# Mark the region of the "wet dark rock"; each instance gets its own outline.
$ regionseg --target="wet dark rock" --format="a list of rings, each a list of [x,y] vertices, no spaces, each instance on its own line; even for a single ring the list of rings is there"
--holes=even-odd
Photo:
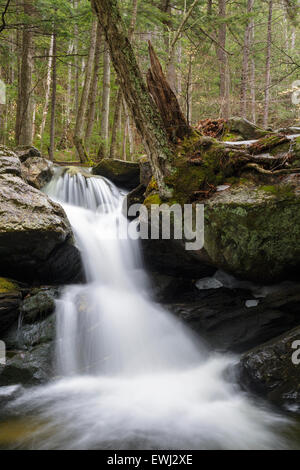
[[[182,299],[178,302],[180,285],[177,285],[177,292],[172,303],[168,305],[168,309],[187,323],[193,329],[209,342],[213,348],[222,351],[244,352],[290,329],[299,324],[300,292],[300,286],[296,284],[289,287],[282,287],[278,286],[277,291],[270,294],[265,298],[260,298],[257,306],[250,308],[246,308],[246,301],[251,299],[256,300],[250,291],[241,289],[229,289],[225,288],[204,290],[200,291],[194,290],[181,291]]]
[[[53,343],[45,343],[29,349],[28,350],[14,351],[8,352],[7,357],[6,365],[0,365],[0,386],[6,386],[18,384],[27,385],[35,385],[43,383],[49,380],[53,372],[52,366],[53,352]]]
[[[8,351],[28,350],[39,345],[52,342],[55,338],[55,331],[56,319],[54,314],[53,314],[42,320],[36,322],[32,324],[27,324],[23,322],[20,326],[17,322],[3,337],[4,342],[5,340],[6,347]]]
[[[189,251],[185,250],[184,243],[177,240],[154,240],[150,239],[141,241],[142,253],[147,269],[153,272],[159,272],[162,274],[183,278],[199,278],[212,275],[216,271],[216,267],[214,267],[203,249],[200,255],[198,251]]]
[[[107,178],[115,184],[120,187],[126,189],[131,190],[137,187],[140,183],[140,170],[139,163],[133,162],[129,162],[121,160],[115,159],[104,159],[99,162],[99,164],[93,168],[92,173],[95,175],[99,175]]]
[[[55,308],[55,299],[59,296],[60,290],[59,288],[46,288],[38,288],[31,290],[27,297],[23,301],[21,309],[23,319],[23,323],[28,323],[30,324],[45,318],[54,312]]]
[[[263,396],[269,400],[274,404],[294,412],[300,412],[300,364],[294,364],[292,358],[295,353],[295,359],[299,362],[300,356],[300,352],[298,353],[300,349],[300,328],[299,326],[246,353],[241,359],[239,367],[240,377],[241,382],[246,388]]]

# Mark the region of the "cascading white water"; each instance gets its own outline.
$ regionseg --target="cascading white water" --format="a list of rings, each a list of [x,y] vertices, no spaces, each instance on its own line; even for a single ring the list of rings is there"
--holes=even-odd
[[[33,448],[114,449],[243,449],[282,448],[285,444],[278,433],[280,428],[286,424],[286,420],[251,402],[229,378],[228,369],[235,363],[233,358],[209,353],[201,341],[171,315],[149,298],[147,281],[142,266],[138,242],[118,239],[117,232],[121,217],[122,195],[109,181],[99,178],[66,175],[55,178],[48,188],[48,194],[62,203],[71,223],[81,251],[87,277],[87,284],[67,287],[63,296],[57,303],[57,363],[59,378],[47,385],[30,390],[18,399],[16,404],[31,415],[37,415],[40,423],[37,431],[26,445]]]

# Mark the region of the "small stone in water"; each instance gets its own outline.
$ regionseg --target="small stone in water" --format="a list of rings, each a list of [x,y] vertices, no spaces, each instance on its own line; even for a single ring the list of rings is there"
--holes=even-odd
[[[247,300],[245,304],[246,307],[249,308],[255,307],[260,303],[258,302],[260,301],[256,300],[252,299],[254,300]]]
[[[223,285],[221,282],[214,278],[207,277],[199,280],[195,284],[198,289],[201,290],[217,289],[223,287]]]

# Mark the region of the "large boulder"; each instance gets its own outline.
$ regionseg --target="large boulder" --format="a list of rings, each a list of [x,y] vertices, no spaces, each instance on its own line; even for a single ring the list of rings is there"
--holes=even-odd
[[[247,388],[260,394],[275,404],[293,411],[300,412],[300,384],[299,380],[300,372],[300,366],[299,362],[300,354],[300,326],[266,343],[261,345],[242,356],[239,367],[241,380],[242,384]]]
[[[225,126],[226,129],[224,137],[226,141],[226,134],[232,134],[235,139],[237,135],[242,137],[245,140],[258,139],[269,133],[271,131],[263,129],[253,123],[244,118],[236,117],[232,117],[226,121]]]
[[[115,184],[120,187],[125,189],[132,190],[140,184],[140,170],[139,163],[133,162],[129,162],[121,160],[115,159],[104,159],[99,162],[99,164],[93,168],[92,173],[95,175],[99,175],[105,177],[110,180]]]
[[[205,205],[205,249],[213,264],[224,270],[232,273],[236,276],[256,281],[271,282],[296,275],[300,265],[300,175],[295,175],[286,177],[280,184],[269,185],[239,184],[212,196]]]
[[[49,160],[39,157],[28,157],[22,164],[22,175],[25,180],[29,184],[35,188],[40,189],[48,183],[51,179],[54,173],[54,164]]]
[[[55,283],[62,283],[71,282],[82,279],[82,265],[79,251],[75,245],[71,228],[65,213],[61,206],[53,202],[43,193],[27,184],[12,168],[17,161],[15,155],[7,150],[6,154],[2,147],[0,155],[0,254],[1,261],[0,275],[27,282],[31,281]],[[7,158],[12,158],[12,166],[8,165]]]

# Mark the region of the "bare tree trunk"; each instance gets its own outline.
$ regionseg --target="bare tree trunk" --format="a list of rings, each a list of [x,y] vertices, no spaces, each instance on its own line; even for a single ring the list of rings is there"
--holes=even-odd
[[[119,78],[121,88],[131,113],[135,120],[135,124],[142,138],[152,169],[153,173],[158,185],[161,197],[169,197],[171,192],[164,182],[164,175],[167,171],[172,159],[172,153],[167,134],[164,127],[161,116],[156,108],[143,80],[136,58],[130,43],[126,36],[124,26],[118,9],[116,0],[93,0],[93,4],[103,28],[109,45],[111,56],[114,66]]]
[[[65,125],[65,135],[69,131],[71,122],[71,103],[72,83],[72,66],[69,62],[68,67],[68,82],[67,89],[66,104]],[[73,54],[72,53],[74,49],[72,42],[70,42],[69,49],[69,54]]]
[[[88,152],[89,150],[89,143],[92,133],[94,125],[97,96],[99,77],[100,60],[101,52],[101,29],[100,24],[98,21],[97,30],[97,36],[95,50],[95,54],[93,75],[91,87],[89,97],[88,111],[87,124],[85,138],[86,146]]]
[[[242,74],[241,83],[241,96],[240,111],[241,117],[246,118],[247,116],[247,95],[249,80],[249,57],[250,53],[251,31],[251,23],[252,23],[249,17],[245,29],[244,39],[243,52]],[[247,5],[247,14],[251,14],[253,9],[254,0],[248,0]]]
[[[48,110],[50,96],[51,84],[51,75],[52,67],[53,55],[53,51],[54,35],[51,36],[49,50],[48,67],[47,71],[46,86],[45,98],[41,124],[40,129],[40,136],[41,142],[40,147],[42,152],[43,140],[43,136],[45,128]]]
[[[251,118],[253,123],[256,124],[256,92],[255,83],[256,73],[255,60],[255,56],[253,51],[252,49],[251,68],[250,86],[251,104]],[[254,20],[252,20],[251,23],[251,45],[253,49],[254,39]]]
[[[52,77],[52,89],[51,112],[50,135],[49,157],[52,161],[54,160],[55,146],[55,123],[56,101],[57,78],[56,62],[57,44],[56,34],[54,31],[53,38],[53,54]]]
[[[266,65],[265,78],[265,95],[264,112],[264,116],[263,121],[264,127],[268,126],[269,115],[270,95],[271,73],[270,66],[271,68],[271,55],[272,33],[272,22],[273,4],[273,0],[269,0],[268,26],[267,41]]]
[[[84,122],[86,114],[88,102],[88,98],[90,90],[95,53],[96,44],[97,26],[98,23],[97,20],[93,20],[90,45],[87,63],[86,65],[85,78],[80,103],[78,110],[76,121],[75,129],[73,138],[74,142],[80,161],[84,162],[88,160],[88,157],[84,148],[83,137],[84,139]]]
[[[76,115],[77,115],[79,107],[79,71],[78,50],[78,38],[79,34],[78,30],[78,26],[77,22],[75,22],[74,29],[74,55],[75,75],[75,111]],[[75,12],[75,14],[78,8],[78,0],[74,0],[73,4]]]
[[[188,75],[187,79],[186,96],[186,118],[189,125],[191,124],[192,118],[192,90],[193,86],[192,81],[192,58],[190,55],[189,60]]]
[[[119,87],[115,103],[114,110],[113,124],[112,131],[111,139],[110,156],[112,159],[116,158],[117,152],[117,143],[118,133],[120,128],[120,124],[122,112],[122,93],[120,87]]]
[[[230,83],[229,66],[227,53],[225,52],[226,44],[226,34],[227,28],[226,23],[222,23],[219,28],[219,32],[218,37],[219,46],[217,50],[217,53],[220,65],[220,98],[221,102],[220,111],[220,116],[224,118],[224,119],[228,119],[230,115],[230,103],[229,101]],[[226,19],[226,0],[218,0],[219,8],[219,15],[221,19]]]
[[[103,85],[102,100],[101,123],[101,129],[100,134],[101,138],[101,142],[98,153],[98,160],[106,157],[108,152],[109,130],[109,122],[110,100],[110,75],[111,71],[110,62],[110,54],[109,50],[108,45],[105,45],[104,57],[103,70]]]
[[[19,85],[19,97],[17,114],[16,135],[16,145],[32,145],[32,128],[33,124],[32,93],[32,74],[33,64],[32,59],[33,37],[31,26],[26,24],[24,27],[22,41],[22,59]],[[30,1],[26,0],[24,3],[24,13],[28,18],[32,13],[32,6]]]

